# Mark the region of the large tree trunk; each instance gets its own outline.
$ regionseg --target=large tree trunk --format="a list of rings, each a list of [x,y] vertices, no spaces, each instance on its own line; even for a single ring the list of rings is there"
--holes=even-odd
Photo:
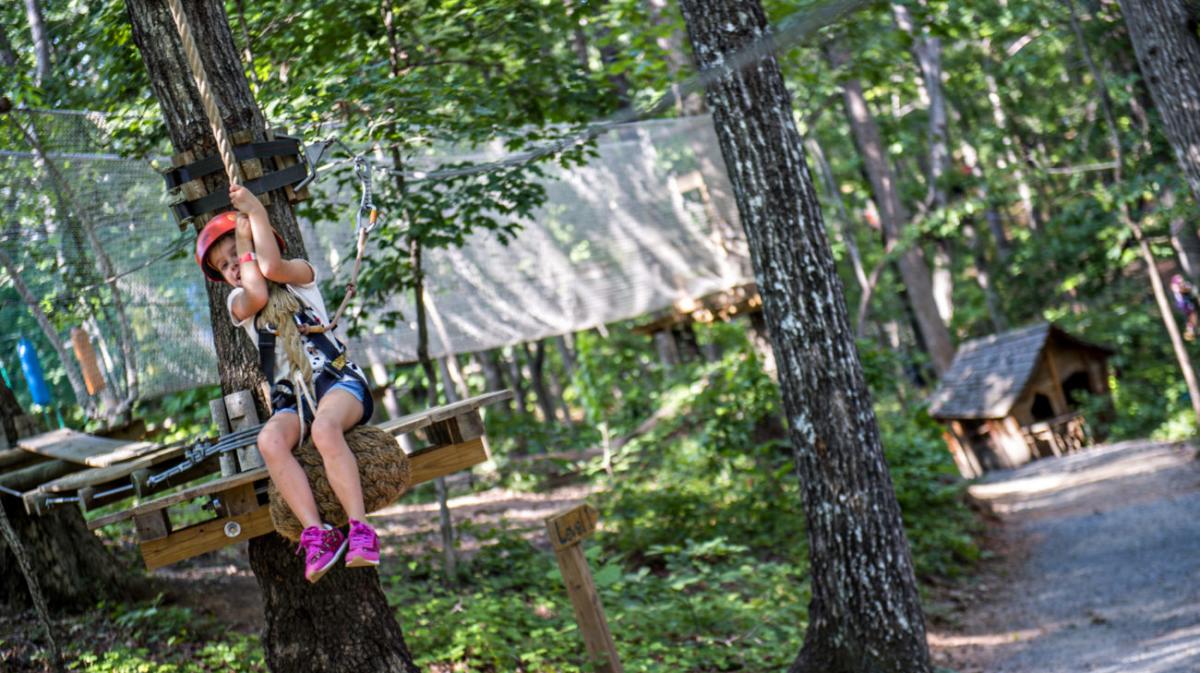
[[[897,179],[888,161],[879,130],[867,106],[861,85],[856,79],[848,79],[841,82],[848,117],[862,161],[872,187],[874,201],[878,209],[886,244],[890,246],[900,244],[908,217],[899,196]],[[935,370],[939,376],[949,368],[955,351],[950,334],[940,315],[934,293],[929,267],[920,248],[914,243],[901,252],[896,263],[909,298],[909,302],[924,344]],[[842,67],[850,61],[845,47],[831,42],[827,47],[828,58],[834,67]]]
[[[930,670],[924,624],[908,546],[844,301],[800,137],[793,120],[791,101],[775,58],[769,56],[708,86],[707,96],[747,237],[775,354],[795,461],[803,490],[811,555],[812,595],[805,645],[790,670],[794,672],[849,673],[922,673]],[[740,0],[680,0],[694,50],[701,68],[724,68],[729,56],[768,35],[767,19],[759,2]]]
[[[374,569],[336,569],[314,586],[303,581],[302,560],[293,553],[292,545],[279,535],[269,534],[249,542],[250,562],[264,596],[266,627],[262,643],[271,669],[278,672],[416,671],[399,627],[381,589]],[[135,41],[141,52],[176,152],[193,151],[198,157],[216,153],[215,143],[197,93],[177,33],[164,0],[126,0]],[[192,0],[183,3],[214,91],[220,100],[228,132],[248,131],[256,142],[266,138],[262,114],[252,96],[232,37],[222,1]],[[258,390],[261,379],[255,350],[231,323],[225,305],[228,287],[206,282],[222,391]],[[286,241],[288,256],[306,258],[305,248],[290,203],[277,196],[267,208],[272,224]],[[212,180],[209,188],[225,189],[223,175]]]
[[[1127,202],[1121,201],[1118,205],[1118,217],[1132,232],[1146,267],[1153,295],[1188,389],[1190,401],[1197,423],[1200,424],[1200,386],[1192,362],[1177,325],[1159,273],[1156,260],[1143,232],[1140,221],[1136,219]],[[1078,20],[1074,0],[1065,0],[1069,13],[1071,26],[1082,56],[1094,79],[1110,146],[1114,158],[1113,181],[1119,184],[1124,181],[1125,152],[1119,133],[1105,75],[1094,60]]]
[[[57,507],[44,516],[29,516],[19,498],[1,496],[4,508],[17,537],[21,541],[45,597],[51,607],[76,608],[93,605],[100,598],[126,598],[132,586],[128,577],[119,570],[123,567],[114,560],[97,537],[88,529],[78,507]],[[7,606],[26,607],[31,604],[28,589],[15,557],[7,545],[0,543],[0,599]],[[11,446],[19,439],[15,419],[24,412],[11,391],[0,378],[0,429]]]
[[[1196,199],[1200,203],[1200,37],[1197,27],[1200,22],[1200,6],[1186,0],[1119,0],[1130,33],[1140,67],[1165,126],[1168,138]]]

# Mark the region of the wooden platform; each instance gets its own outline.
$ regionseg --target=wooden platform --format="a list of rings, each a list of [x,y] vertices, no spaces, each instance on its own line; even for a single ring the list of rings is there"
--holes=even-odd
[[[133,519],[147,569],[155,569],[273,531],[265,494],[268,477],[265,467],[227,477],[214,479],[92,520],[88,524],[91,529]],[[479,408],[511,398],[510,390],[483,395],[407,416],[378,426],[396,436],[412,432],[422,436],[429,445],[410,454],[413,486],[483,463],[489,457]],[[173,507],[193,503],[199,500],[209,505],[216,515],[212,520],[177,529],[172,526],[168,510]],[[87,482],[83,475],[72,475],[76,480],[63,479],[66,488]],[[396,451],[402,450],[397,442]]]
[[[135,459],[160,447],[152,442],[132,442],[93,436],[68,429],[60,429],[17,441],[17,448],[46,457],[96,468],[108,467],[117,463]]]
[[[701,298],[678,303],[672,308],[652,314],[650,320],[634,327],[633,331],[638,334],[651,335],[683,323],[709,323],[717,321],[727,321],[737,316],[761,311],[762,301],[756,283],[751,283],[708,294]]]

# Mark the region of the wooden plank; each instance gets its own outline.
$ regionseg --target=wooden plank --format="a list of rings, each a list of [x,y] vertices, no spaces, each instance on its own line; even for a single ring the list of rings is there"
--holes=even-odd
[[[134,524],[140,541],[148,541],[165,538],[171,533],[171,525],[166,510],[156,510],[156,511],[140,514],[134,517]]]
[[[248,483],[214,496],[214,503],[219,513],[224,516],[233,516],[250,512],[260,507],[254,483]]]
[[[172,445],[142,456],[134,460],[115,464],[108,467],[89,469],[43,484],[39,490],[56,493],[72,492],[87,487],[94,487],[128,477],[133,471],[149,467],[183,455],[186,447],[182,445]]]
[[[562,548],[556,548],[555,553],[575,614],[580,633],[584,640],[585,647],[596,673],[622,673],[623,669],[615,649],[615,645],[581,545],[573,544]]]
[[[140,547],[147,570],[153,570],[239,542],[270,533],[274,530],[268,507],[260,507],[248,513],[215,519],[178,530],[163,538],[141,543]],[[230,523],[237,523],[238,534],[231,537],[226,534],[226,526]]]
[[[559,549],[578,544],[587,538],[591,537],[595,530],[598,518],[598,511],[586,502],[571,509],[545,519],[548,534],[555,548]]]
[[[261,468],[245,472],[239,473],[233,476],[218,479],[185,489],[176,493],[151,500],[136,507],[131,510],[135,515],[164,508],[204,496],[230,491],[239,486],[268,478],[267,469]]]
[[[380,429],[393,435],[398,435],[410,433],[428,426],[433,422],[429,417],[428,412],[419,412],[417,413],[409,414],[400,418],[388,421],[379,425]]]
[[[421,449],[410,455],[412,475],[412,485],[422,483],[466,469],[486,461],[487,457],[482,438],[477,438],[458,444]]]
[[[18,448],[47,457],[85,465],[92,467],[107,467],[116,463],[131,460],[157,449],[158,446],[150,442],[131,442],[92,436],[69,429],[60,429],[18,441]]]
[[[434,408],[428,412],[432,421],[441,421],[471,411],[507,400],[513,397],[512,390],[506,390],[487,393],[469,398],[458,402]]]
[[[166,508],[189,500],[230,490],[241,485],[268,478],[266,468],[239,473],[231,477],[217,479],[173,494],[154,499],[131,509],[115,512],[88,522],[89,529],[93,530],[149,512]]]

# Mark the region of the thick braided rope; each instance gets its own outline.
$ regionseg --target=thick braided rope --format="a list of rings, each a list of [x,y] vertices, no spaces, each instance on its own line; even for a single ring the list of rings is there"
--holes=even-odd
[[[212,90],[189,24],[184,13],[182,0],[168,0],[169,9],[177,29],[203,106],[218,147],[230,184],[243,184],[240,168],[223,122],[218,103]]]

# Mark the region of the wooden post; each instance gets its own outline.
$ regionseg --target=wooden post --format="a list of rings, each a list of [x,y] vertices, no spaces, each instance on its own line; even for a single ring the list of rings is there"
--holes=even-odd
[[[259,420],[254,403],[253,394],[248,390],[242,390],[225,396],[224,400],[229,424],[232,431],[241,430],[258,424]],[[256,445],[252,443],[236,450],[240,471],[247,471],[265,466]]]
[[[589,658],[593,663],[597,673],[624,673],[584,554],[580,543],[594,532],[597,519],[597,511],[586,503],[546,519],[547,530],[570,598]]]

